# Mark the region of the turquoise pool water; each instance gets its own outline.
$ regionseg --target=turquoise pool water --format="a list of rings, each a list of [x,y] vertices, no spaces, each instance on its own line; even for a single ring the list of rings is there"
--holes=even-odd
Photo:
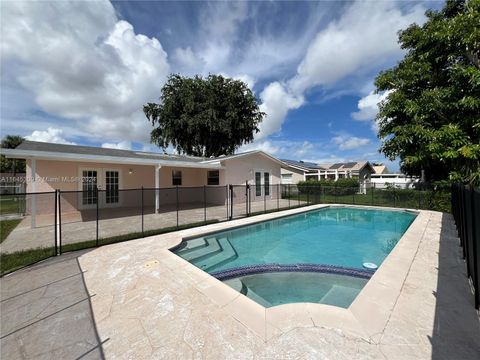
[[[329,207],[250,225],[189,240],[182,243],[175,253],[205,271],[216,275],[229,270],[249,266],[272,264],[288,265],[297,264],[314,264],[353,269],[362,269],[364,263],[381,264],[416,217],[415,213],[404,211],[394,211],[340,207]],[[286,296],[284,289],[292,288],[291,281],[292,276],[274,276],[270,273],[239,276],[245,287],[248,282],[253,294],[262,293],[266,302],[272,304],[295,302],[299,299],[321,299],[326,293],[319,290],[337,286],[337,306],[349,305],[351,296],[341,295],[347,293],[346,288],[352,288],[352,294],[357,294],[367,281],[343,275],[327,276],[319,273],[305,275],[302,283],[302,275],[295,276],[295,281],[301,283],[290,297]],[[311,285],[315,278],[317,286]],[[269,287],[267,283],[275,284]],[[300,272],[296,274],[308,274]]]

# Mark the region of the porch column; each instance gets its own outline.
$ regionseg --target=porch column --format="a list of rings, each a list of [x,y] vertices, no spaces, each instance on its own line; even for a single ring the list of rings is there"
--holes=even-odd
[[[335,181],[337,181],[339,177],[338,170],[337,168],[335,171]]]
[[[160,172],[161,166],[159,165],[155,165],[155,190],[156,188],[155,195],[155,213],[159,213],[160,199],[160,190],[159,192],[160,184]]]
[[[34,193],[36,192],[36,159],[31,159],[31,192]],[[36,195],[32,194],[31,197],[31,228],[35,228],[36,226]]]

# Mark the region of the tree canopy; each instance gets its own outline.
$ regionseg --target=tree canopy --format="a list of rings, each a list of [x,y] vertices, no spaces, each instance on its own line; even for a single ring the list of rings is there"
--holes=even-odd
[[[391,69],[381,72],[377,77],[375,83],[378,92],[388,91],[388,96],[380,104],[377,119],[379,126],[379,136],[382,140],[381,151],[392,160],[399,157],[402,170],[408,174],[419,175],[423,169],[428,180],[448,180],[479,184],[480,178],[480,0],[449,0],[440,11],[426,11],[427,21],[423,26],[413,24],[399,34],[399,42],[406,53],[404,59]]]
[[[11,159],[7,159],[4,155],[0,155],[0,172],[11,172],[15,174],[17,172],[21,173],[25,173],[25,160]],[[24,141],[23,137],[15,135],[6,135],[2,140],[0,146],[1,148],[14,149]]]
[[[258,101],[244,82],[217,75],[210,75],[205,78],[198,76],[191,78],[173,74],[168,79],[161,91],[160,104],[154,103],[149,103],[144,106],[144,113],[154,127],[151,133],[151,142],[165,149],[171,144],[178,152],[190,155],[207,157],[233,153],[241,145],[253,141],[254,134],[259,131],[258,124],[262,121],[265,114],[259,110]]]

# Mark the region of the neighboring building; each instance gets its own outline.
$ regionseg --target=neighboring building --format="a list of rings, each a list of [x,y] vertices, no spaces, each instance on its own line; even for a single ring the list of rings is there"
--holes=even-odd
[[[318,164],[300,161],[287,160],[283,159],[281,160],[286,164],[282,168],[282,183],[286,183],[287,180],[292,179],[291,183],[298,183],[298,181],[309,180],[309,179],[318,180],[325,179],[335,181],[342,178],[357,178],[362,182],[370,179],[370,175],[374,173],[374,170],[371,164],[367,161],[350,162],[329,164]]]
[[[96,188],[105,190],[104,198],[99,200],[99,207],[114,207],[136,205],[139,199],[118,191],[124,189],[144,188],[151,189],[171,189],[171,191],[153,191],[146,201],[151,201],[157,211],[160,204],[176,202],[175,187],[185,188],[212,185],[224,186],[230,184],[242,185],[246,183],[257,185],[252,193],[252,200],[264,196],[268,198],[275,197],[268,185],[280,184],[280,170],[283,162],[260,150],[215,158],[206,158],[114,149],[25,141],[15,149],[1,149],[2,154],[10,158],[26,159],[26,192],[49,192],[57,189],[63,191],[84,191],[81,195],[73,196],[68,205],[77,210],[93,208],[97,205]],[[200,191],[190,193],[186,190],[181,192],[183,197],[182,202],[199,202]],[[217,199],[209,199],[215,203],[223,203],[225,199],[225,191],[219,189]]]
[[[402,188],[406,189],[415,187],[413,186],[420,181],[420,177],[411,177],[404,174],[398,173],[393,174],[389,173],[385,174],[371,174],[371,183],[374,187],[379,189],[386,188],[389,186],[394,186],[398,188]]]
[[[384,165],[380,165],[376,166],[372,166],[374,170],[374,174],[390,174],[390,172],[388,168]]]
[[[318,170],[325,170],[316,164],[308,162],[282,159],[283,165],[281,171],[281,184],[296,184],[300,181],[311,179],[318,179]]]

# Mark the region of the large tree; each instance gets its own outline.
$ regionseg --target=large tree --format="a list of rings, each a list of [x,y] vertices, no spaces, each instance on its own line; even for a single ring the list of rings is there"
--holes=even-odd
[[[409,174],[420,175],[423,170],[428,180],[441,180],[446,179],[478,184],[480,180],[480,18],[480,0],[463,1],[459,0],[449,0],[440,11],[426,11],[427,21],[423,26],[414,24],[399,33],[399,44],[407,51],[404,59],[391,69],[381,72],[376,79],[377,92],[389,91],[388,96],[379,106],[380,110],[377,119],[379,126],[379,136],[382,140],[381,151],[392,160],[399,157],[402,170]]]
[[[25,160],[11,159],[7,159],[4,155],[0,155],[0,172],[4,173],[11,172],[15,175],[17,173],[25,173]],[[10,149],[14,149],[24,141],[23,137],[15,135],[6,135],[2,140],[0,146],[2,148]]]
[[[180,153],[197,156],[209,157],[225,154],[231,154],[241,145],[252,141],[255,133],[259,131],[258,126],[265,114],[260,111],[257,100],[245,83],[218,75],[210,75],[205,78],[198,76],[191,78],[175,75],[171,75],[161,91],[160,103],[149,103],[144,106],[144,112],[154,127],[151,133],[151,142],[165,149],[170,143]]]

